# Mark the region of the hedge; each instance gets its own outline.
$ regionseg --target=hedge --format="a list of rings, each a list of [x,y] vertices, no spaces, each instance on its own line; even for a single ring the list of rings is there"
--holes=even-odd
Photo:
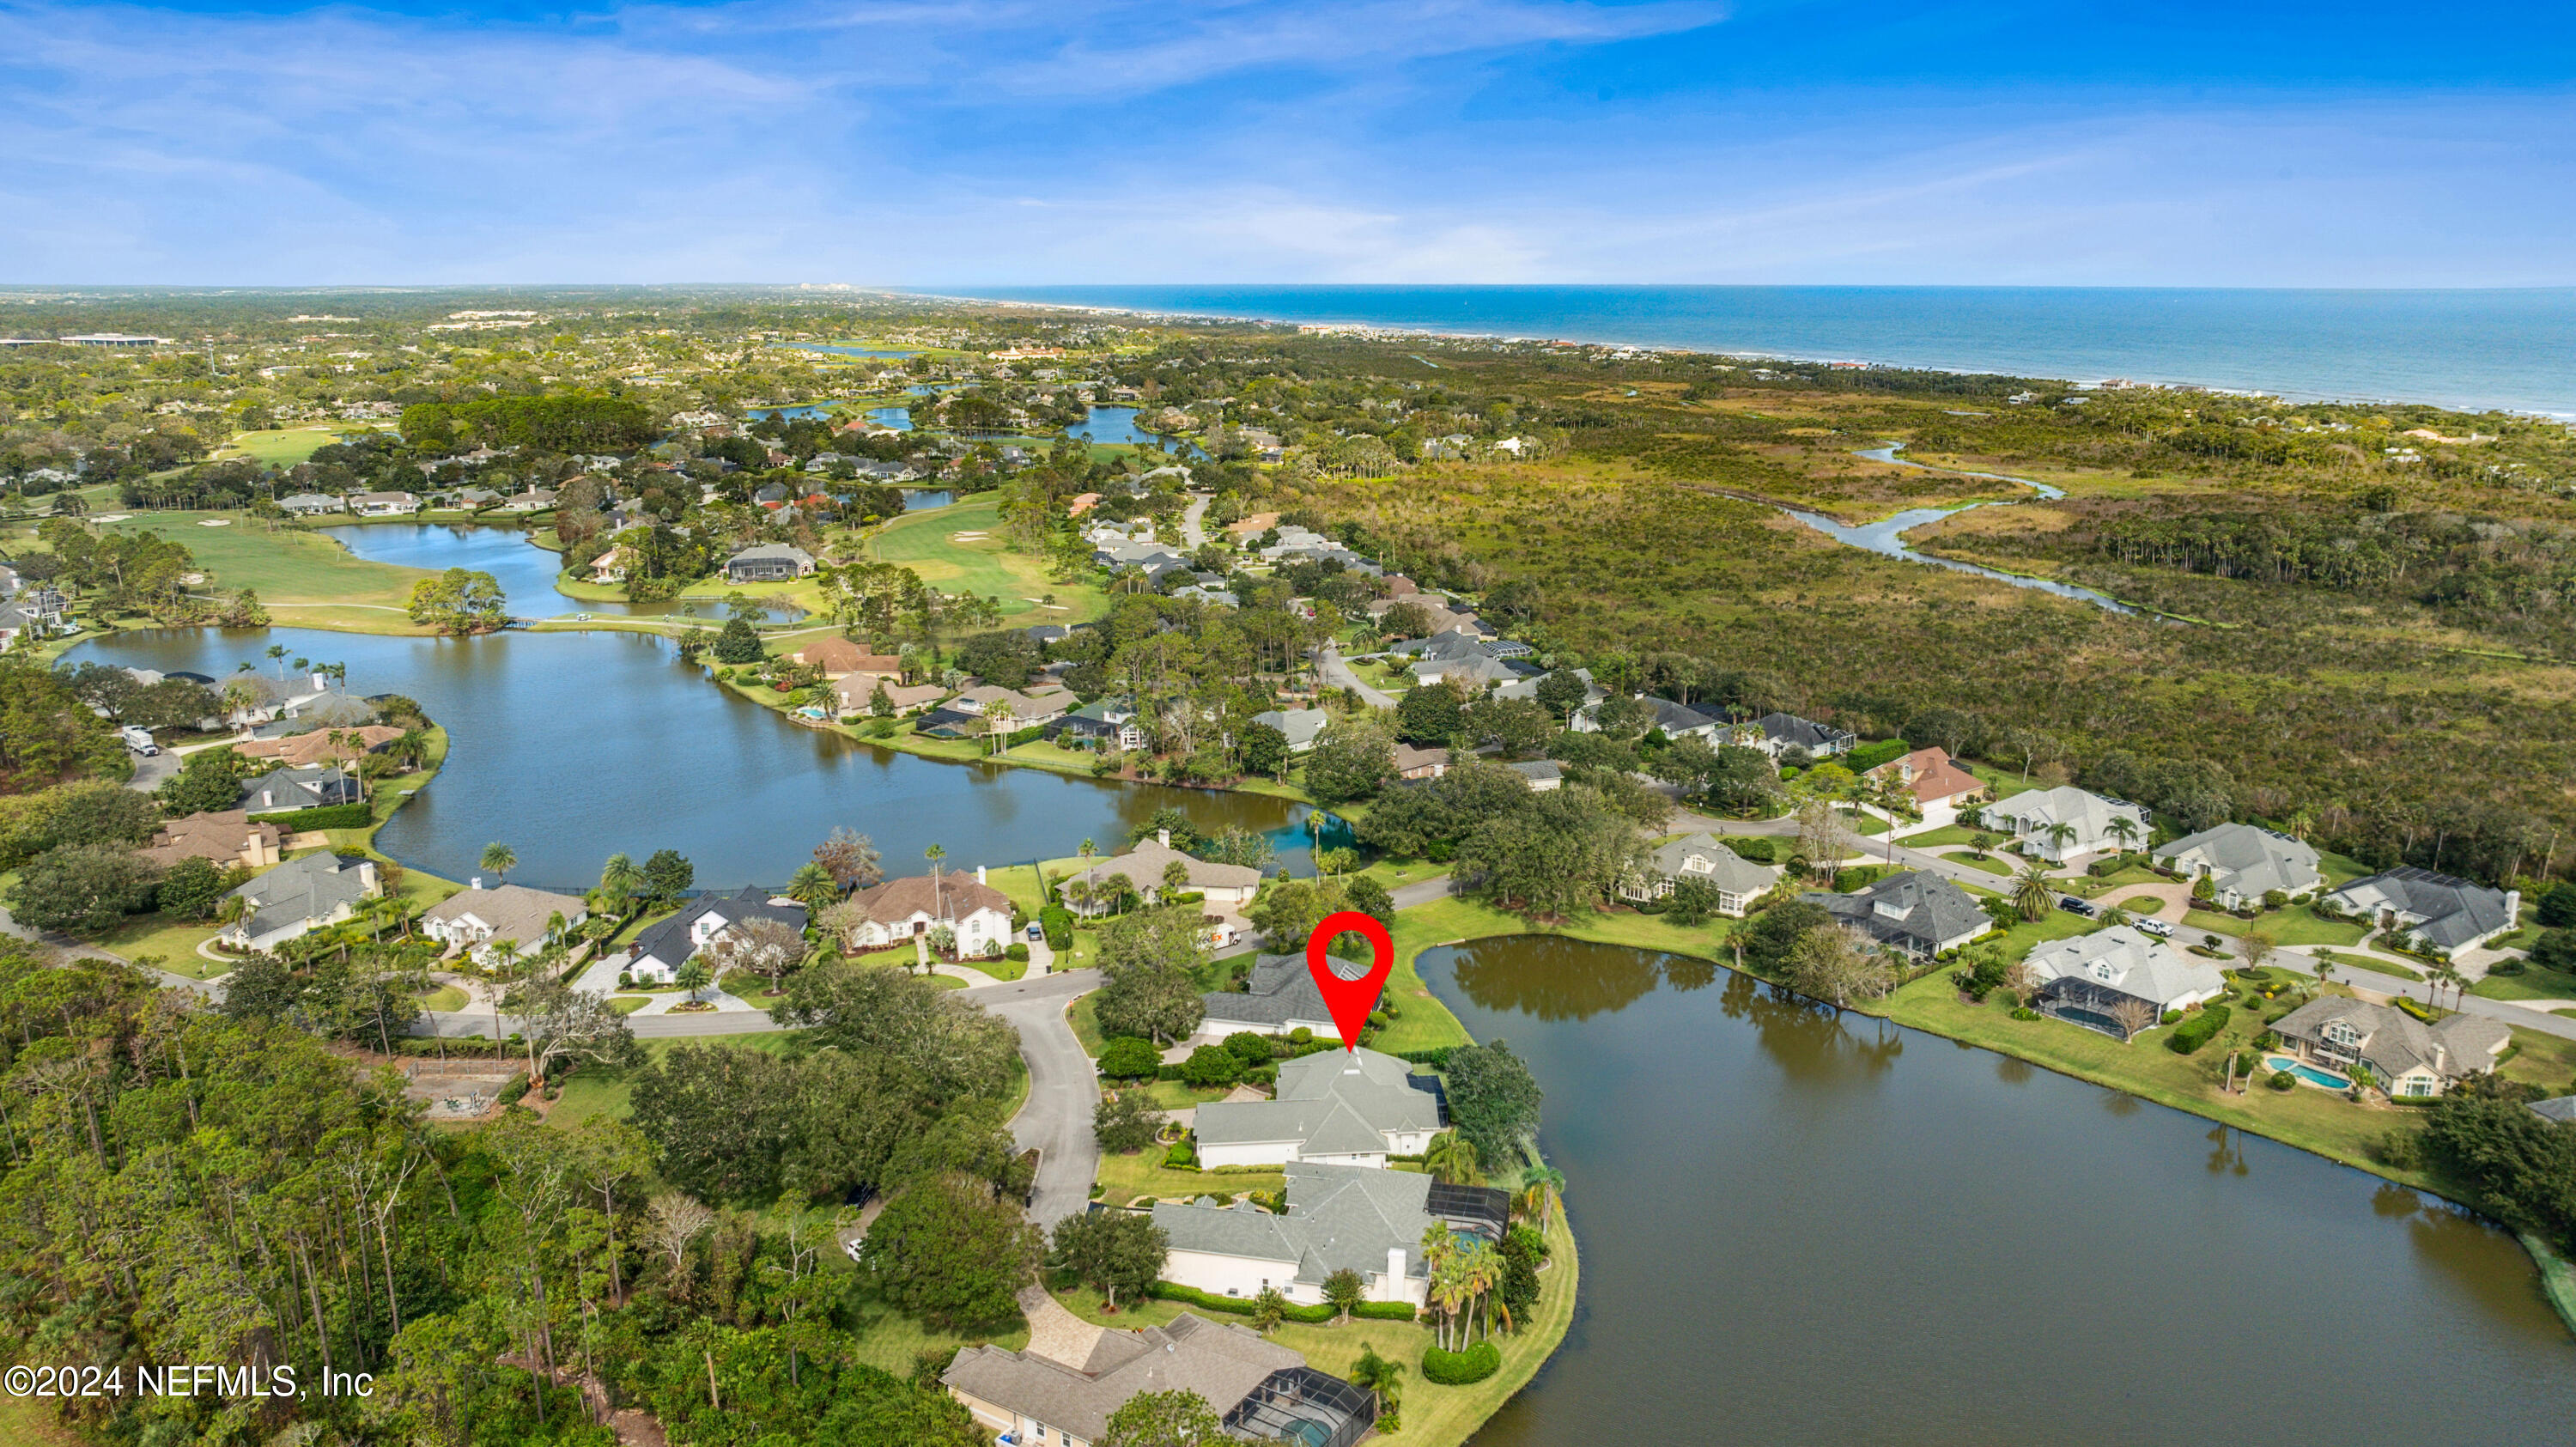
[[[516,1103],[528,1093],[531,1087],[530,1079],[524,1070],[513,1076],[497,1095],[498,1104],[505,1107]]]
[[[1757,864],[1768,864],[1777,862],[1777,849],[1774,840],[1765,836],[1725,836],[1719,841],[1741,858]]]
[[[1040,911],[1039,920],[1043,932],[1051,950],[1070,950],[1073,940],[1074,917],[1070,911],[1059,905],[1050,904]]]
[[[1193,1288],[1166,1281],[1157,1281],[1148,1293],[1155,1299],[1176,1302],[1234,1315],[1251,1316],[1256,1308],[1252,1299],[1213,1295]],[[1332,1321],[1339,1313],[1329,1304],[1305,1306],[1291,1304],[1284,1313],[1284,1320],[1305,1324],[1321,1324]]]
[[[1908,755],[1913,750],[1906,740],[1899,738],[1872,743],[1850,750],[1840,762],[1857,775]]]
[[[262,820],[288,833],[337,828],[364,828],[373,823],[372,807],[364,801],[261,816]]]
[[[1500,1353],[1491,1341],[1479,1341],[1462,1352],[1449,1352],[1435,1346],[1426,1348],[1420,1370],[1425,1380],[1442,1385],[1465,1385],[1479,1382],[1495,1374],[1501,1365]]]
[[[1443,1046],[1398,1053],[1397,1057],[1410,1063],[1429,1065],[1436,1070],[1444,1070],[1455,1046]]]
[[[1411,1303],[1398,1301],[1366,1301],[1354,1306],[1351,1312],[1353,1319],[1410,1321],[1416,1318],[1417,1310]]]
[[[2176,1028],[2166,1041],[2167,1047],[2177,1053],[2188,1055],[2200,1048],[2226,1026],[2231,1015],[2230,1007],[2214,1004],[2205,1007]]]

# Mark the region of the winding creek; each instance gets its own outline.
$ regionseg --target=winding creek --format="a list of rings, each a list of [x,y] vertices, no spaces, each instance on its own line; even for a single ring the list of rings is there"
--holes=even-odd
[[[2009,502],[1973,502],[1954,507],[1908,509],[1864,525],[1843,524],[1822,513],[1780,506],[1780,511],[1813,529],[1844,544],[1905,560],[1924,563],[2089,603],[2113,612],[2132,614],[2140,611],[2098,591],[2047,579],[2020,575],[1916,551],[1903,535],[1910,530],[1974,508],[2013,505]],[[1896,457],[1902,444],[1890,443],[1871,449],[1856,450],[1854,454],[1867,460],[1942,474],[2005,482],[2032,489],[2035,498],[2046,499],[2064,496],[2063,490],[2034,480],[1999,474],[1933,467]]]
[[[2288,1147],[1925,1033],[1782,1002],[1746,978],[1685,958],[1544,936],[1427,950],[1420,973],[1480,1040],[1508,1039],[1547,1090],[1544,1145],[1568,1178],[1568,1208],[1582,1248],[1583,1301],[1563,1350],[1474,1440],[1476,1447],[1558,1447],[1568,1443],[1902,1444],[1906,1447],[2162,1444],[2273,1434],[2314,1442],[2564,1443],[2576,1418],[2576,1348],[2541,1295],[2530,1260],[2510,1236],[2438,1201]]]

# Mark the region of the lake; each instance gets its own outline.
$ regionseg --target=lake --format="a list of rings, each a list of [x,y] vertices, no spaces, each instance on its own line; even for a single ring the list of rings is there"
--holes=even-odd
[[[229,676],[244,661],[273,672],[263,649],[280,643],[297,655],[346,664],[353,692],[408,694],[449,730],[452,748],[441,776],[380,832],[379,847],[400,861],[460,882],[477,873],[485,844],[506,841],[520,857],[514,881],[577,890],[594,884],[607,854],[675,848],[695,862],[700,887],[781,886],[835,825],[871,835],[893,873],[921,872],[925,847],[943,844],[951,869],[1070,856],[1087,837],[1109,853],[1158,808],[1177,804],[1203,830],[1234,825],[1267,833],[1296,872],[1311,873],[1302,806],[1266,796],[1113,784],[1030,769],[931,761],[800,726],[709,682],[661,637],[626,632],[503,634],[467,639],[384,637],[285,629],[135,631],[78,645],[69,659]]]
[[[2539,1293],[2534,1267],[2510,1236],[2435,1200],[2296,1150],[1932,1035],[1794,1004],[1706,961],[1528,936],[1426,951],[1421,974],[1480,1040],[1509,1040],[1547,1091],[1543,1144],[1569,1180],[1567,1202],[1583,1251],[1583,1300],[1563,1349],[1473,1441],[1475,1447],[1561,1447],[1564,1443],[1903,1444],[1907,1447],[2166,1444],[2269,1435],[2324,1442],[2563,1443],[2576,1416],[2576,1347]]]
[[[503,588],[512,616],[528,619],[558,618],[580,613],[607,616],[728,616],[721,604],[705,598],[645,604],[576,600],[556,590],[562,555],[533,545],[525,528],[501,525],[386,522],[316,529],[367,560],[436,571],[457,567],[490,573]],[[764,609],[764,621],[783,624],[804,616],[804,610],[791,604]],[[756,585],[743,590],[756,598],[760,591]]]

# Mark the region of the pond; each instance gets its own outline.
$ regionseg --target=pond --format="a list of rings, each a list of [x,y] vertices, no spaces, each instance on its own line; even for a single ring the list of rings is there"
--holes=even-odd
[[[1311,873],[1302,806],[1265,796],[1108,783],[1031,769],[928,761],[795,724],[708,681],[663,638],[635,633],[507,633],[463,640],[366,636],[293,629],[134,631],[78,645],[70,659],[228,676],[244,661],[267,671],[266,646],[345,665],[353,692],[408,694],[450,731],[451,751],[442,775],[381,832],[378,843],[390,856],[455,881],[474,876],[485,844],[506,841],[521,859],[514,881],[576,890],[594,884],[607,854],[675,848],[695,862],[700,887],[781,886],[835,825],[872,835],[893,873],[920,872],[927,845],[943,844],[951,868],[1071,856],[1086,837],[1111,852],[1159,808],[1176,804],[1204,831],[1233,825],[1266,833],[1294,872]]]
[[[918,355],[918,351],[875,348],[842,344],[800,343],[779,344],[797,349],[860,357],[875,358],[904,359]]]
[[[1820,513],[1784,507],[1780,511],[1813,529],[1847,545],[1906,560],[1936,565],[1950,570],[1984,577],[2019,587],[2092,603],[2109,611],[2127,614],[2138,611],[2099,591],[2042,578],[2028,577],[1916,551],[1904,536],[1910,530],[1976,507],[2011,504],[1969,503],[1959,507],[1909,509],[1868,524],[1848,526]],[[2008,482],[2031,489],[2038,498],[2063,497],[2062,489],[2028,479],[1955,469],[1935,469],[1897,457],[1900,443],[1856,451],[1854,455],[1880,463],[1985,480]]]
[[[1134,421],[1140,409],[1129,406],[1095,405],[1089,408],[1086,423],[1066,429],[1067,435],[1085,441],[1102,444],[1144,444],[1157,447],[1166,446],[1166,440],[1158,434],[1137,428]],[[1202,458],[1205,454],[1196,444],[1184,442],[1177,445],[1188,455]]]
[[[429,524],[384,522],[317,529],[358,556],[372,561],[436,571],[457,567],[490,573],[502,587],[512,616],[527,619],[558,618],[580,613],[608,616],[729,616],[718,601],[705,598],[648,604],[577,600],[556,590],[562,556],[532,544],[524,528],[483,524]],[[786,624],[804,616],[803,608],[783,604],[763,609],[761,622]]]
[[[2509,1235],[2440,1202],[2303,1152],[1942,1038],[1791,1002],[1702,960],[1526,936],[1426,951],[1420,972],[1480,1040],[1508,1039],[1547,1091],[1543,1136],[1583,1247],[1582,1304],[1560,1354],[1472,1440],[1475,1447],[1558,1447],[1570,1443],[1903,1444],[1907,1447],[2174,1444],[2253,1434],[2321,1441],[2564,1442],[2576,1413],[2576,1346],[2540,1295],[2532,1263]]]

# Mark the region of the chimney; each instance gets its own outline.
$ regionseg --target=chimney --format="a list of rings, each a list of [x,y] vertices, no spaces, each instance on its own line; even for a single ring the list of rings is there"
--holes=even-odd
[[[469,882],[469,887],[473,889],[479,890],[483,887],[479,876],[472,876]]]
[[[1402,1246],[1388,1248],[1385,1286],[1389,1299],[1400,1300],[1404,1294],[1403,1288],[1407,1263],[1407,1252]]]
[[[987,884],[987,867],[980,863],[976,869],[976,878],[979,885]]]
[[[1170,847],[1170,832],[1169,828],[1157,829],[1157,838],[1159,843],[1166,848]]]

